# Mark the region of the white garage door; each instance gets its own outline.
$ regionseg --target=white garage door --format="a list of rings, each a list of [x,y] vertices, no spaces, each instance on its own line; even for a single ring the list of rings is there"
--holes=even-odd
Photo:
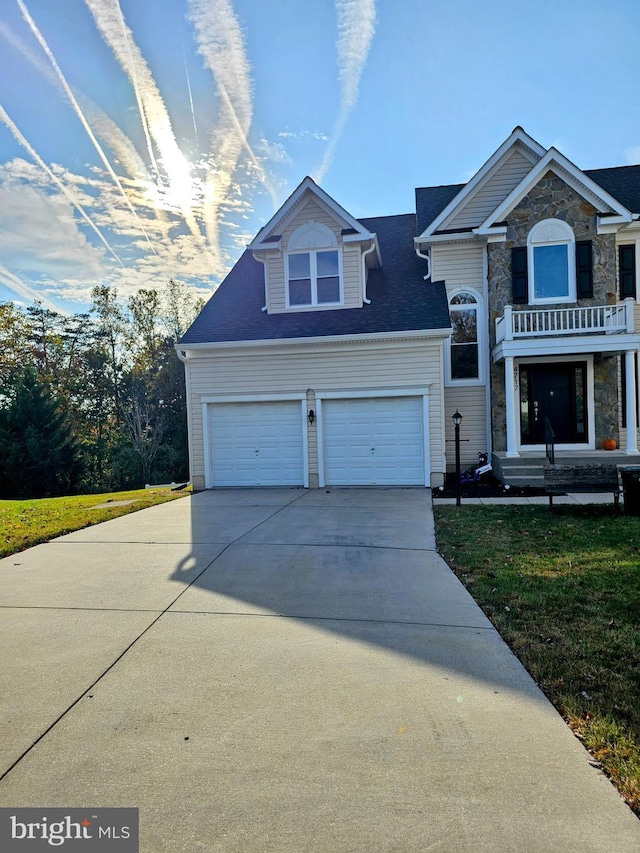
[[[304,485],[304,461],[302,419],[302,410],[300,401],[210,404],[208,418],[209,423],[211,458],[211,483],[215,486],[243,486]]]
[[[423,423],[423,403],[421,397],[338,400],[326,400],[324,404],[324,435],[326,483],[336,485],[425,485]]]

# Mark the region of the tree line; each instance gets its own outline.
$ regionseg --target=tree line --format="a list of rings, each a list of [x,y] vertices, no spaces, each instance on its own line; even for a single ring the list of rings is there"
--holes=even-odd
[[[188,464],[184,370],[173,348],[204,304],[183,283],[170,280],[163,290],[140,290],[123,305],[114,287],[94,286],[90,311],[69,316],[48,309],[38,302],[25,309],[11,302],[0,303],[0,498],[16,499],[142,487],[147,483],[185,481],[188,477]]]

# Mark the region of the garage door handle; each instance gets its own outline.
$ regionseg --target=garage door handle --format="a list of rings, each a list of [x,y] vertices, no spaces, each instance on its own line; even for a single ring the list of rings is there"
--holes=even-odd
[[[371,452],[372,454],[375,453],[375,448],[371,448]]]
[[[259,450],[255,450],[255,455],[258,456],[259,454]]]

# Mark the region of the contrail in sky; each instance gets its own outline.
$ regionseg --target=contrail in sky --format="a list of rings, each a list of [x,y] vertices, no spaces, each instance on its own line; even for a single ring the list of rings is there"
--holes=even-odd
[[[319,184],[331,166],[341,136],[349,116],[357,102],[360,81],[375,32],[376,14],[376,0],[336,0],[337,25],[338,29],[337,58],[341,97],[340,111],[328,146],[326,150],[321,164],[314,177]]]
[[[70,192],[34,149],[9,116],[5,109],[0,104],[0,119],[9,129],[15,138],[46,173],[57,186],[67,199],[74,206],[97,235],[106,248],[110,252],[120,265],[124,267],[124,264],[108,242],[100,230],[93,222],[80,204],[74,197],[72,192]]]
[[[120,181],[100,144],[96,138],[70,87],[57,63],[53,54],[29,13],[23,0],[17,0],[25,20],[36,37],[55,71],[73,107],[110,176],[118,188],[127,206],[138,223],[139,227],[151,250],[155,253],[153,246],[136,211],[130,201]]]
[[[66,313],[53,304],[48,298],[41,293],[34,290],[21,279],[12,273],[0,264],[0,282],[4,283],[12,290],[30,301],[41,302],[50,309],[58,313]]]
[[[180,29],[181,43],[184,65],[191,113],[194,131],[194,135],[196,146],[199,153],[199,143],[198,132],[194,108],[191,84],[187,61],[183,35],[182,24]]]
[[[150,177],[146,166],[130,139],[124,134],[117,124],[83,93],[74,88],[74,93],[83,111],[87,116],[95,129],[98,136],[102,138],[125,168],[130,176],[150,181]],[[0,21],[0,35],[43,75],[48,82],[57,89],[64,91],[59,79],[51,67],[32,51],[28,45],[10,28],[4,22]]]
[[[271,195],[275,207],[277,200],[276,193],[248,141],[248,135],[253,115],[253,99],[250,68],[246,53],[243,34],[230,0],[189,0],[189,19],[194,25],[198,50],[215,79],[222,100],[219,124],[212,134],[211,155],[216,166],[208,175],[205,191],[205,221],[209,241],[219,246],[218,220],[220,208],[228,197],[243,148],[245,149],[260,179]]]
[[[192,211],[193,197],[193,182],[189,166],[176,141],[167,108],[149,67],[124,19],[118,0],[85,0],[101,34],[130,80],[135,92],[143,125],[158,149],[160,162],[169,182],[169,197],[181,210],[184,219],[192,234],[202,242],[202,234]],[[151,144],[149,140],[151,162],[155,162]]]

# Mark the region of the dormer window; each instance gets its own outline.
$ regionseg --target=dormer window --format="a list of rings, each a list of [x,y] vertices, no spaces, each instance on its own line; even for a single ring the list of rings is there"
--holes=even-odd
[[[312,306],[326,304],[341,304],[340,293],[339,254],[337,250],[330,251],[315,251],[288,255],[288,293],[290,306]]]
[[[572,228],[562,220],[548,219],[537,224],[529,233],[528,242],[529,281],[532,288],[530,303],[539,304],[576,301],[576,277],[575,240]]]
[[[341,305],[343,300],[341,268],[341,258],[335,234],[327,227],[319,223],[311,221],[296,229],[289,240],[286,261],[287,283],[287,308]]]

